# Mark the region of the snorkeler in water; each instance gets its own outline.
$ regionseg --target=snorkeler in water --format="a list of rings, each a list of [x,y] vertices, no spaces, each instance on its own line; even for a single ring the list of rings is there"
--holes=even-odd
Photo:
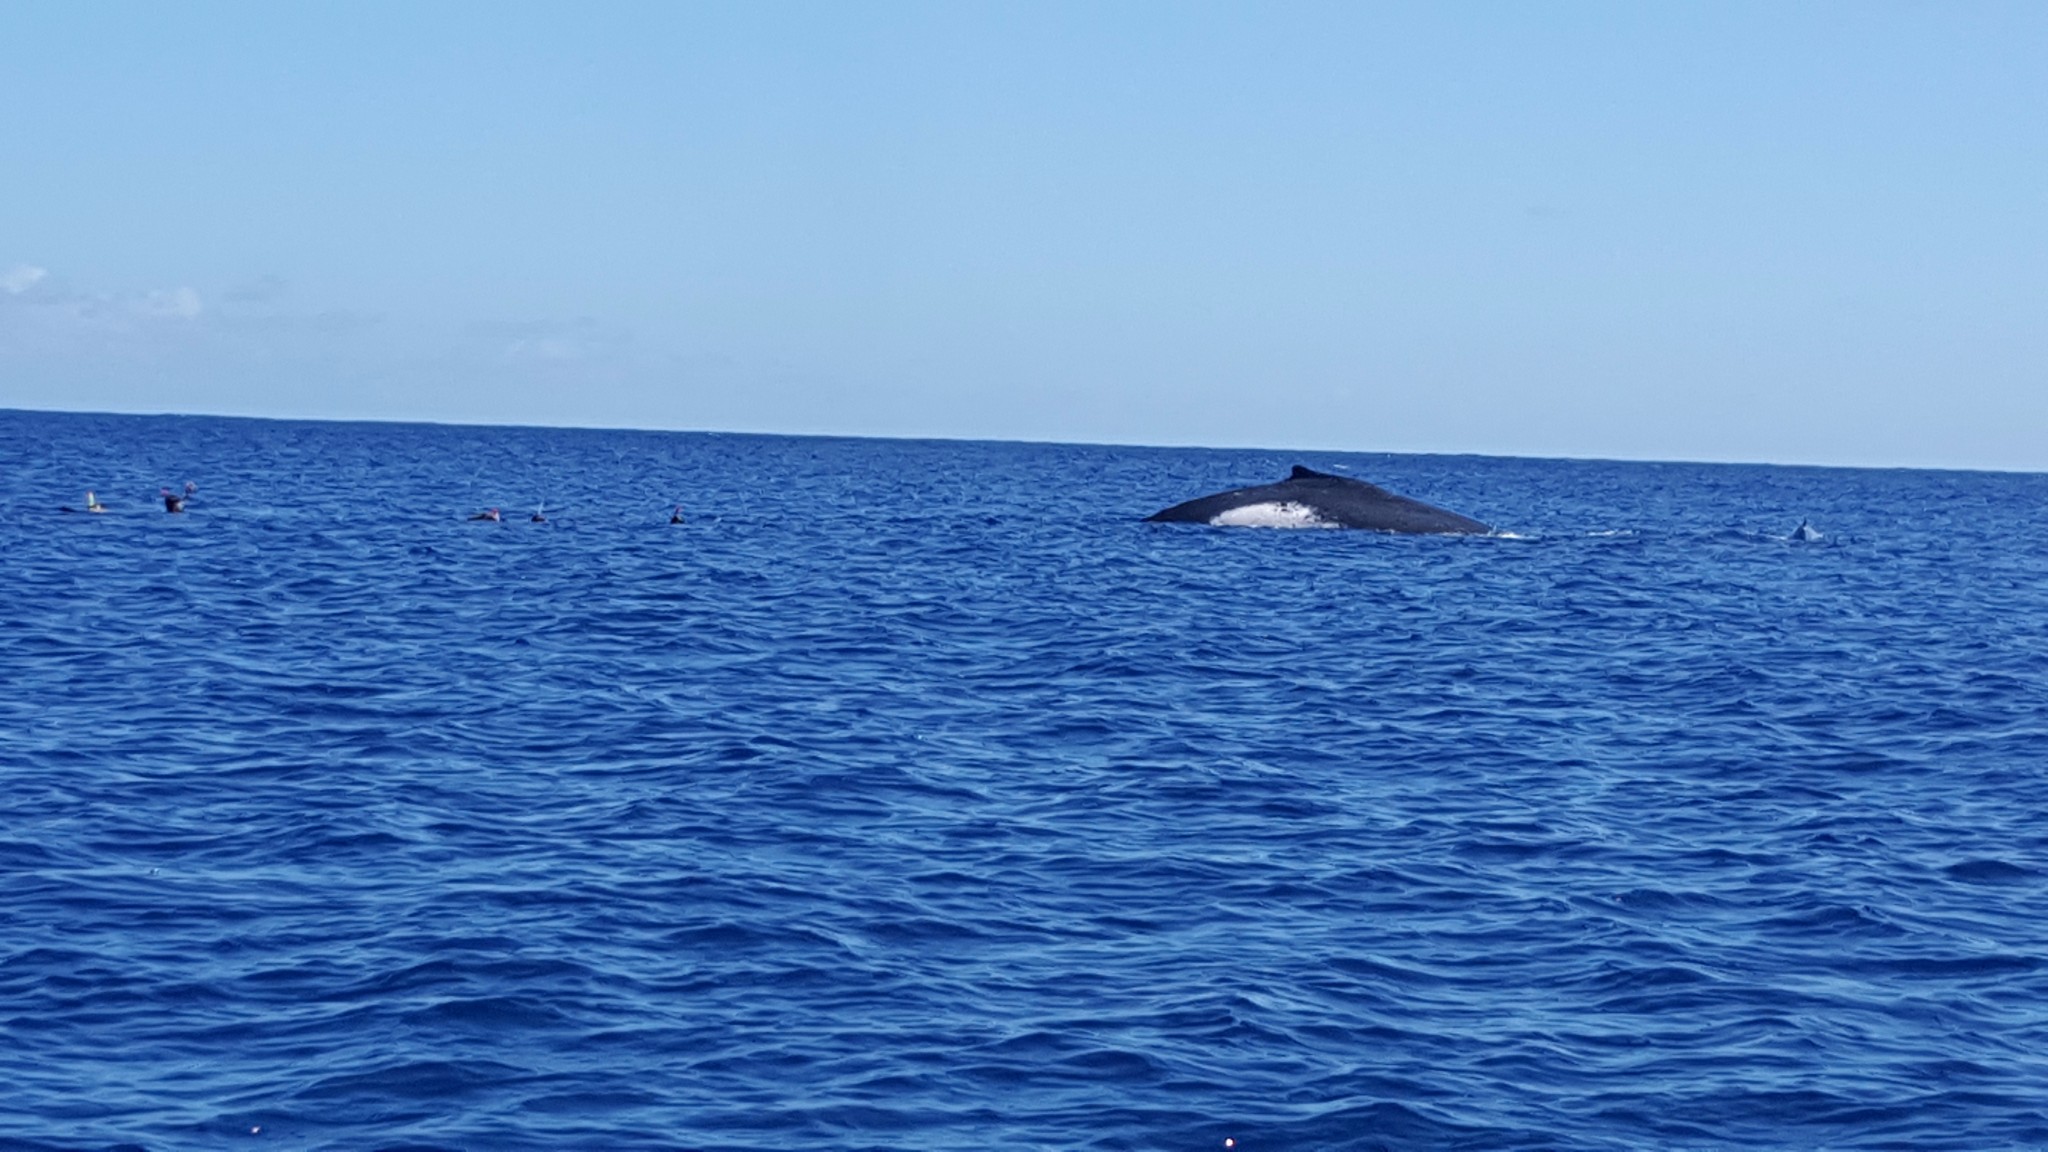
[[[680,505],[676,505],[673,510],[668,522],[672,525],[677,525],[684,524],[685,520],[681,511]]]
[[[502,520],[499,508],[491,508],[471,515],[467,518],[471,521],[488,521],[497,522]]]
[[[187,480],[181,493],[175,492],[168,488],[160,488],[160,495],[164,503],[166,512],[175,514],[184,512],[186,501],[196,492],[196,483]]]
[[[107,511],[106,507],[99,502],[94,491],[88,490],[85,494],[85,500],[83,508],[74,508],[68,505],[60,506],[61,511],[68,513],[81,512],[99,514]]]

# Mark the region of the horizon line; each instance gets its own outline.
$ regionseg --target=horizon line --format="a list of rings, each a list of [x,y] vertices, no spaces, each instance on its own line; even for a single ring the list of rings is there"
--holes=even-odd
[[[508,421],[385,417],[321,417],[219,412],[92,410],[0,406],[0,414],[126,417],[140,419],[215,419],[278,423],[357,424],[458,428],[650,433],[682,435],[778,437],[796,439],[868,440],[949,443],[971,443],[1228,452],[1317,453],[1353,455],[1452,457],[1553,462],[1651,464],[1720,467],[1763,467],[1844,471],[1939,472],[2009,475],[2048,475],[2048,470],[1978,466],[1877,464],[1836,464],[1750,459],[1703,459],[1556,454],[1552,455],[1445,450],[1417,450],[1165,442],[1073,439],[1063,440],[961,435],[804,432],[600,424],[545,424]]]

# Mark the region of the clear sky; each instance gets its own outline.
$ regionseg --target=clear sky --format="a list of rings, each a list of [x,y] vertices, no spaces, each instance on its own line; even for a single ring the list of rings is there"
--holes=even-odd
[[[2048,469],[2048,3],[1095,3],[127,4],[56,1],[0,8],[0,407],[1377,450]]]

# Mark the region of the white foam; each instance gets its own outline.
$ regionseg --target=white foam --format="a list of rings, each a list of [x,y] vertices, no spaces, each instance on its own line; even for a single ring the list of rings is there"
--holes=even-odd
[[[1325,519],[1311,506],[1293,501],[1281,501],[1243,505],[1219,513],[1210,520],[1210,525],[1222,527],[1305,528],[1336,528],[1342,526]]]

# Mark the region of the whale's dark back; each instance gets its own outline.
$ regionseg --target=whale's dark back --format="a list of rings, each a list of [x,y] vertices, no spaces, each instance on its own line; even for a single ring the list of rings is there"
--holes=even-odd
[[[1209,523],[1232,510],[1262,504],[1293,504],[1312,510],[1318,519],[1342,527],[1415,534],[1482,534],[1492,531],[1487,524],[1389,491],[1370,483],[1295,465],[1286,481],[1232,490],[1183,502],[1147,517],[1147,521]]]

